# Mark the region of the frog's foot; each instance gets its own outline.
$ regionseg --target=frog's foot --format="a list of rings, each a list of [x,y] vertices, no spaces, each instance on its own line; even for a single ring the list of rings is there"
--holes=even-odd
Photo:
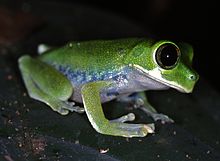
[[[129,113],[129,114],[123,116],[119,118],[112,120],[108,121],[114,126],[115,124],[119,125],[117,126],[118,130],[122,130],[126,132],[126,135],[123,136],[127,137],[143,137],[147,135],[149,133],[154,133],[155,129],[155,128],[154,124],[125,124],[124,122],[130,121],[134,121],[135,119],[135,115],[133,113]]]
[[[74,102],[62,101],[52,101],[54,102],[50,102],[50,104],[49,104],[53,110],[61,114],[62,115],[66,115],[70,112],[68,111],[73,112],[83,113],[85,111],[84,108],[78,107],[80,106],[75,106],[75,103]]]
[[[170,118],[166,115],[159,113],[156,113],[152,114],[151,118],[152,117],[154,121],[159,121],[157,120],[161,121],[162,124],[169,123],[174,123],[174,120]]]
[[[144,137],[149,133],[154,133],[155,131],[155,126],[152,122],[152,124],[134,124],[118,123],[111,123],[110,131],[111,129],[111,127],[113,127],[116,129],[112,129],[114,131],[111,131],[113,134],[113,135],[117,134],[116,135],[120,134],[121,136],[128,137]]]
[[[140,109],[153,119],[155,121],[161,121],[162,124],[168,123],[172,123],[175,121],[173,120],[166,115],[159,113],[157,113],[157,112],[149,103],[146,98],[137,97],[134,101],[133,106],[136,109]]]
[[[85,112],[84,108],[80,107],[75,105],[75,102],[72,102],[66,101],[64,102],[68,105],[62,108],[66,108],[64,109],[68,110],[72,112],[83,113]]]
[[[155,121],[161,121],[162,124],[169,123],[174,123],[174,120],[170,118],[166,115],[159,113],[150,111],[148,108],[141,106],[143,107],[138,107],[143,111]]]
[[[130,113],[121,117],[110,121],[111,122],[119,122],[123,123],[129,121],[134,121],[135,119],[135,115],[132,113]]]

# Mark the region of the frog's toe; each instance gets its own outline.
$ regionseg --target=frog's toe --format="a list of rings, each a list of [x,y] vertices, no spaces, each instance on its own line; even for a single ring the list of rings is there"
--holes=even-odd
[[[141,98],[137,98],[134,103],[133,105],[135,109],[139,108],[143,106],[144,106],[144,100]]]
[[[111,122],[121,122],[121,123],[129,121],[134,121],[135,120],[135,116],[134,113],[130,113],[121,117],[110,121]]]
[[[63,115],[67,115],[69,112],[70,111],[62,108],[60,108],[56,110],[59,114]]]
[[[76,104],[72,102],[63,101],[59,101],[55,100],[53,101],[51,101],[49,105],[50,105],[53,110],[56,111],[62,115],[66,115],[70,112],[75,112],[82,113],[84,112],[84,108],[82,108],[78,106],[73,106]]]
[[[75,106],[75,102],[70,102],[66,101],[64,106],[61,108],[68,110],[72,112],[76,112],[81,113],[85,112],[84,108],[77,106]]]
[[[149,133],[154,133],[155,131],[155,126],[152,122],[151,124],[148,124],[144,125],[144,127],[147,131]]]
[[[152,115],[152,117],[154,120],[155,121],[161,121],[162,124],[169,123],[174,123],[174,120],[170,118],[166,115],[158,113],[156,113]]]

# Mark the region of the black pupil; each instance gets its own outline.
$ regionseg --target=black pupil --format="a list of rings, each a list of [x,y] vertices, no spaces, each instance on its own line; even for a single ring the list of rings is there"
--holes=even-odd
[[[172,66],[176,64],[178,57],[178,53],[177,49],[174,45],[168,44],[166,44],[160,47],[161,49],[157,52],[159,52],[158,54],[160,55],[157,55],[157,59],[158,59],[160,60],[156,60],[159,61],[159,64],[166,68],[172,67]]]

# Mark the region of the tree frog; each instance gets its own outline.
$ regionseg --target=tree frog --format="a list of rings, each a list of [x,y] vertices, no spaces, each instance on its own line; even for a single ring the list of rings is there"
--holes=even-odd
[[[27,90],[30,97],[45,103],[60,114],[65,115],[70,111],[81,113],[85,112],[93,128],[99,133],[108,135],[128,137],[144,137],[149,133],[153,133],[155,129],[154,124],[139,124],[125,123],[135,119],[135,115],[131,113],[113,120],[106,119],[102,109],[102,103],[117,99],[118,101],[133,102],[134,106],[141,109],[154,119],[154,121],[160,120],[164,122],[173,122],[173,120],[167,116],[159,113],[149,104],[144,92],[147,90],[162,90],[170,87],[182,92],[188,93],[192,92],[193,88],[199,77],[197,73],[192,68],[193,50],[190,44],[184,43],[177,43],[167,40],[154,40],[146,38],[124,38],[126,39],[104,40],[95,40],[79,42],[71,42],[62,47],[56,48],[49,48],[45,51],[35,58],[25,55],[19,58],[18,63]],[[83,103],[83,107],[76,106],[75,102]]]

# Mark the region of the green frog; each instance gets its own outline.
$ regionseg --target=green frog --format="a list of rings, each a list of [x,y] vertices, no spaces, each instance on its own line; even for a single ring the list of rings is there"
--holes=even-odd
[[[186,43],[177,43],[167,40],[154,40],[146,38],[125,38],[127,39],[105,40],[95,40],[80,42],[70,42],[61,47],[48,49],[35,58],[25,55],[19,58],[19,67],[27,90],[30,97],[45,103],[55,111],[63,115],[73,111],[80,113],[85,112],[92,126],[97,132],[108,135],[128,137],[144,137],[149,133],[154,133],[155,130],[154,123],[146,124],[139,124],[125,123],[135,119],[135,115],[131,113],[113,120],[106,119],[102,109],[102,103],[116,99],[119,101],[132,102],[135,107],[139,108],[153,118],[154,121],[160,120],[164,123],[174,121],[166,115],[158,113],[149,103],[144,92],[150,90],[163,90],[171,87],[181,92],[191,93],[199,77],[197,73],[192,68],[193,50],[192,46]],[[83,103],[83,107],[76,106],[75,102]]]

